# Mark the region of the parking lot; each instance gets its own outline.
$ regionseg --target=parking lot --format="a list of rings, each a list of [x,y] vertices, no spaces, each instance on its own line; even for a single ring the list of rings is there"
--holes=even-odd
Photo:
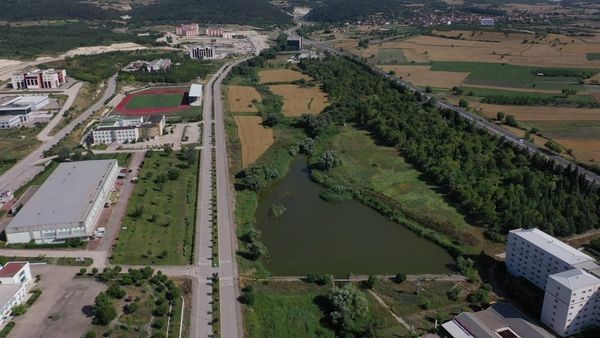
[[[32,275],[42,275],[38,286],[43,292],[39,298],[25,314],[15,318],[16,325],[10,334],[11,337],[78,338],[83,336],[91,323],[91,306],[97,294],[106,289],[106,285],[97,282],[92,278],[85,277],[81,278],[74,278],[80,267],[73,267],[50,265],[31,265]]]

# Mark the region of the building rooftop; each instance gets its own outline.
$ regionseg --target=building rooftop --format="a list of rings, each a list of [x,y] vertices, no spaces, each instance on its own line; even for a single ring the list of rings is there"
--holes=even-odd
[[[55,229],[71,226],[82,226],[96,199],[100,193],[101,189],[111,170],[117,164],[117,160],[95,160],[91,161],[72,162],[60,164],[8,225],[6,229],[7,233],[23,232],[35,230]]]
[[[531,229],[519,229],[511,230],[510,232],[515,234],[520,237],[533,244],[559,259],[572,265],[578,264],[594,260],[593,258],[587,255],[559,240],[551,236],[536,228]]]
[[[514,307],[507,303],[497,303],[485,310],[474,313],[466,312],[461,313],[452,320],[443,324],[443,328],[450,333],[453,338],[496,338],[500,337],[507,338],[553,338],[555,337],[529,319]]]
[[[192,84],[190,88],[189,95],[191,97],[201,97],[203,94],[203,85],[201,84]]]
[[[549,277],[570,290],[574,290],[587,287],[598,284],[600,283],[600,279],[594,275],[580,268],[573,269],[548,276]]]
[[[2,284],[4,285],[0,285],[0,307],[3,306],[9,302],[15,295],[23,286],[20,284]]]
[[[0,278],[11,278],[19,272],[23,267],[27,265],[27,262],[9,262],[0,268]]]

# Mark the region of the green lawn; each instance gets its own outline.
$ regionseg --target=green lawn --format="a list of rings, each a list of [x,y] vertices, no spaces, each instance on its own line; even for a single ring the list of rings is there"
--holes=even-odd
[[[467,245],[467,238],[476,247],[484,244],[481,238],[482,230],[469,225],[463,216],[447,203],[442,193],[435,187],[427,184],[420,173],[404,160],[394,148],[376,145],[368,133],[349,126],[344,128],[325,146],[335,150],[342,160],[343,165],[328,172],[335,178],[347,185],[357,188],[365,188],[382,194],[395,200],[401,205],[406,216],[419,222],[422,226],[434,228]]]
[[[535,127],[539,129],[544,136],[554,139],[560,138],[585,140],[590,139],[600,139],[600,121],[523,121],[519,121],[525,128]]]
[[[544,98],[562,97],[562,94],[541,93],[533,92],[523,92],[507,90],[503,90],[487,88],[479,88],[464,86],[466,87],[461,87],[465,96],[470,93],[474,94],[472,96],[481,98],[487,96],[494,96],[519,97]],[[588,103],[595,102],[595,100],[592,96],[586,95],[571,95],[567,98],[571,101],[575,102]]]
[[[378,52],[376,59],[378,64],[397,64],[408,63],[405,57],[402,49],[398,48],[381,48]]]
[[[584,88],[579,84],[579,79],[572,77],[563,77],[537,76],[534,72],[539,69],[535,67],[519,66],[497,63],[465,62],[433,61],[431,64],[431,70],[436,71],[466,72],[470,73],[465,82],[466,85],[472,84],[519,88],[533,88],[559,90],[565,88],[571,88],[581,90]]]
[[[127,213],[123,226],[128,228],[121,230],[112,258],[113,263],[120,264],[184,265],[190,263],[193,255],[193,238],[196,208],[197,182],[198,165],[194,164],[189,167],[185,160],[175,153],[156,152],[145,159],[135,191],[129,202]],[[175,169],[181,173],[175,180],[168,177],[168,171]]]
[[[183,93],[168,93],[164,94],[143,94],[138,96],[134,96],[125,108],[128,109],[159,108],[168,107],[173,107],[181,105],[183,97]]]
[[[315,298],[326,293],[328,288],[300,282],[272,282],[266,285],[259,285],[254,288],[256,295],[254,304],[246,308],[244,321],[248,337],[254,338],[289,337],[335,337],[334,332],[320,324],[320,320],[324,317],[324,313],[315,302]]]
[[[0,174],[2,174],[18,161],[26,156],[38,146],[41,142],[35,136],[43,129],[43,124],[38,127],[32,128],[0,129]]]

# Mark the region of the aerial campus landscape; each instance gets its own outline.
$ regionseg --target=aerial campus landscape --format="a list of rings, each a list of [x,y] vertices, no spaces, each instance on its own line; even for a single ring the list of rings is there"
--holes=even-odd
[[[600,2],[591,0],[5,0],[0,1],[0,337],[232,337],[599,338],[600,326]]]

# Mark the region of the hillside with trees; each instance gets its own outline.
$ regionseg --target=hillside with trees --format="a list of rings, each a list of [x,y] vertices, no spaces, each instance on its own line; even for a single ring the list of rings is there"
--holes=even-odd
[[[9,21],[23,21],[46,20],[79,19],[91,20],[92,19],[114,19],[118,17],[118,12],[110,10],[106,10],[78,0],[2,0],[0,3],[0,20]]]
[[[268,3],[266,0],[246,0],[242,1],[232,0],[163,0],[149,5],[138,5],[134,7],[131,13],[135,22],[140,24],[149,23],[168,23],[190,21],[198,21],[204,23],[236,23],[260,26],[283,25],[291,25],[291,17],[287,14]]]
[[[323,84],[323,88],[334,103],[325,110],[326,119],[320,119],[325,123],[350,121],[370,131],[376,140],[385,145],[398,147],[402,155],[419,170],[423,172],[426,179],[444,190],[454,205],[467,214],[473,223],[487,228],[490,235],[506,233],[509,229],[537,227],[549,233],[561,236],[581,232],[600,227],[600,195],[598,190],[572,169],[565,169],[539,155],[533,156],[503,140],[477,128],[454,112],[448,111],[438,111],[432,101],[420,102],[420,96],[404,92],[401,87],[374,74],[367,66],[342,58],[330,58],[324,61],[306,61],[299,64],[304,71]],[[313,128],[319,138],[318,131],[327,128]]]

